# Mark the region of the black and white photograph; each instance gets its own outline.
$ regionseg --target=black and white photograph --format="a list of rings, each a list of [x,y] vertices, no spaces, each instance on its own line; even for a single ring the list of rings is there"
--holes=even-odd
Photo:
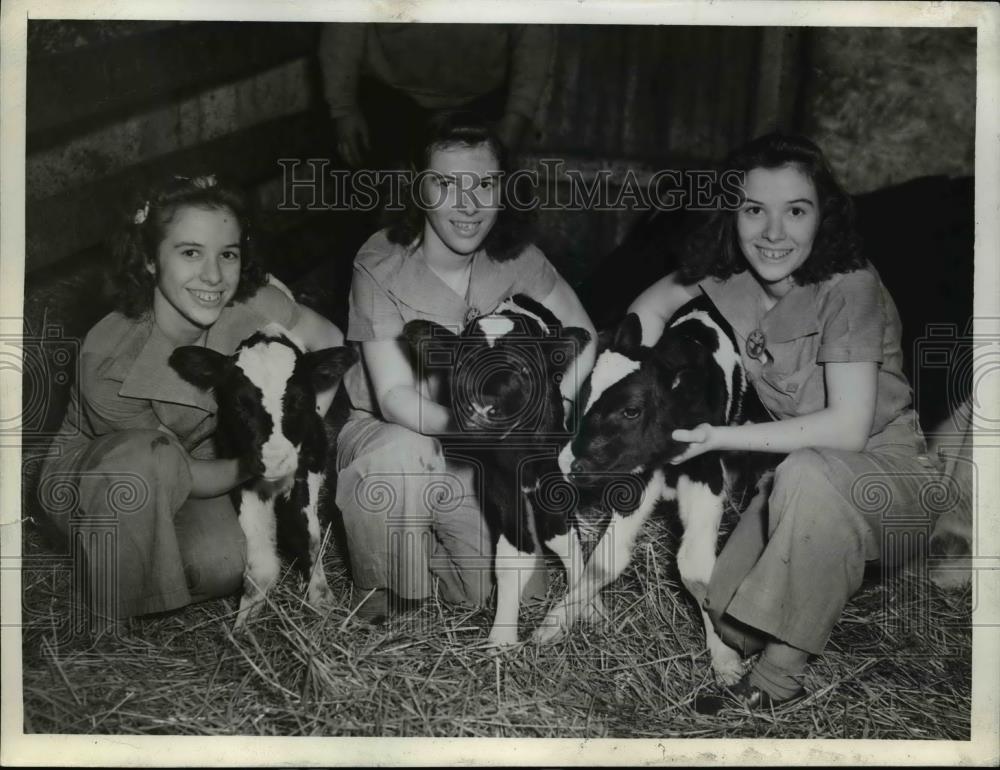
[[[998,763],[1000,372],[998,8],[974,3],[350,3],[90,4],[16,0],[4,6],[1,384],[4,765],[783,764],[994,764]]]

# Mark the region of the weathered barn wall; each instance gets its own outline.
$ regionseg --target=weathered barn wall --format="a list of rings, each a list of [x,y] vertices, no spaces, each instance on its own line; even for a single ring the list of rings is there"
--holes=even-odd
[[[560,26],[551,84],[540,110],[538,135],[523,162],[530,167],[544,158],[562,158],[567,169],[580,169],[585,183],[590,183],[599,168],[612,169],[610,200],[615,200],[626,171],[632,169],[643,183],[658,169],[710,169],[731,147],[761,131],[789,123],[795,73],[786,65],[797,54],[797,30],[729,27],[642,26]],[[638,207],[615,210],[544,211],[540,218],[540,245],[572,283],[584,279],[598,260],[622,241],[642,212]],[[547,189],[548,197],[568,199],[568,180],[562,178],[558,191]]]
[[[310,24],[34,21],[30,23],[27,85],[26,266],[30,272],[45,268],[100,248],[136,191],[166,173],[187,175],[214,171],[236,180],[269,204],[282,184],[278,158],[327,157],[330,148],[329,123],[319,93],[315,61],[318,29]],[[270,224],[283,227],[302,224],[303,216],[283,215]]]
[[[802,106],[803,129],[823,147],[846,187],[855,194],[925,175],[968,175],[974,173],[976,58],[976,29],[870,28],[810,29],[806,41],[807,63]]]
[[[806,130],[822,144],[850,190],[857,192],[931,173],[967,174],[973,171],[975,96],[975,31],[938,29],[799,29],[706,27],[574,26],[559,26],[551,82],[521,162],[530,168],[544,158],[559,158],[590,182],[599,168],[612,168],[612,198],[627,168],[644,180],[659,168],[709,168],[732,146],[772,126]],[[162,173],[210,168],[236,178],[257,194],[268,226],[288,232],[304,227],[299,241],[313,250],[310,258],[285,250],[276,269],[318,257],[331,217],[274,211],[281,194],[278,157],[327,157],[332,146],[314,58],[319,28],[314,24],[32,21],[29,25],[27,198],[27,266],[30,271],[56,265],[97,247],[113,226],[126,192]],[[628,208],[616,211],[554,211],[541,214],[539,243],[574,284],[629,233],[640,212]],[[565,192],[566,178],[554,185]]]

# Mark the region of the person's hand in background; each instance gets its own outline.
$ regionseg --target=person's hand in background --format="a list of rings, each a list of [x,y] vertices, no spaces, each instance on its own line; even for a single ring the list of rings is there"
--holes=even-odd
[[[335,128],[337,143],[337,150],[343,160],[352,168],[360,168],[369,149],[369,136],[367,123],[364,117],[359,113],[353,113],[335,119]]]
[[[506,113],[497,125],[497,133],[508,154],[515,152],[520,145],[525,135],[529,121],[522,115],[515,113]]]

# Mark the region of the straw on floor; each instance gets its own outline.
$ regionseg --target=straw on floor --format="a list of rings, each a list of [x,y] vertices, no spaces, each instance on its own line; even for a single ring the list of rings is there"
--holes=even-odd
[[[826,653],[810,665],[807,682],[810,698],[773,714],[729,710],[708,718],[692,711],[694,695],[713,683],[697,610],[680,586],[672,555],[676,539],[663,511],[649,523],[626,574],[604,593],[609,617],[598,627],[578,627],[563,641],[543,648],[528,643],[496,658],[485,653],[492,609],[462,609],[434,600],[378,629],[354,619],[351,585],[343,557],[332,542],[326,551],[328,573],[341,605],[321,617],[302,602],[303,586],[289,573],[245,636],[230,633],[238,597],[206,603],[159,616],[130,620],[124,635],[92,640],[66,637],[70,593],[67,573],[49,568],[35,531],[26,529],[26,553],[41,554],[24,573],[23,683],[25,732],[67,733],[241,735],[575,737],[716,737],[969,739],[971,674],[971,592],[943,593],[932,584],[921,567],[910,568],[884,581],[867,583],[846,609]],[[530,631],[543,615],[545,603],[533,602],[522,612],[522,628]],[[560,595],[564,581],[557,567],[551,570],[550,596]]]

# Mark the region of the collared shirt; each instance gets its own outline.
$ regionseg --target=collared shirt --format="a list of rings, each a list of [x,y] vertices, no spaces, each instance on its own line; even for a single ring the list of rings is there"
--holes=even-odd
[[[734,329],[745,369],[764,405],[776,420],[816,413],[827,406],[823,364],[830,362],[875,362],[879,364],[875,413],[870,438],[883,433],[889,425],[895,426],[891,440],[923,442],[912,406],[912,392],[902,368],[901,323],[895,304],[872,266],[837,275],[817,284],[796,285],[769,310],[764,312],[764,290],[748,270],[722,281],[709,277],[699,284]],[[757,328],[763,332],[769,356],[764,364],[747,354],[747,338]]]
[[[495,262],[482,251],[473,256],[467,297],[460,296],[429,268],[424,260],[421,246],[409,247],[391,243],[383,230],[370,238],[361,248],[355,260],[350,300],[347,340],[355,342],[400,339],[405,323],[417,319],[433,321],[458,334],[473,318],[490,313],[505,298],[520,292],[540,302],[555,288],[558,274],[537,246],[528,246],[515,258],[505,262]],[[367,369],[361,360],[345,374],[344,385],[354,408],[379,414]]]
[[[162,333],[150,313],[139,319],[130,319],[116,311],[107,315],[88,332],[80,353],[80,379],[72,388],[68,410],[53,446],[62,448],[112,432],[133,429],[158,429],[161,425],[173,432],[187,451],[202,459],[212,456],[212,436],[215,430],[217,406],[214,397],[183,380],[167,363],[169,356],[177,346]],[[299,306],[277,287],[265,286],[249,299],[225,308],[208,332],[206,347],[227,355],[232,354],[241,341],[272,321],[291,329],[298,320]]]

